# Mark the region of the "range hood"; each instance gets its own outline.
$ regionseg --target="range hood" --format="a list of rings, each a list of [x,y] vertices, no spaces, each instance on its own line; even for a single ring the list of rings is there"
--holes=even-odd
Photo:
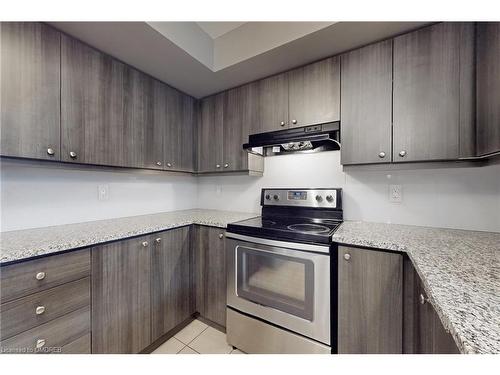
[[[263,156],[269,156],[294,153],[300,152],[307,153],[336,150],[340,150],[340,121],[328,123],[288,129],[277,131],[249,135],[249,142],[242,146],[247,152]]]

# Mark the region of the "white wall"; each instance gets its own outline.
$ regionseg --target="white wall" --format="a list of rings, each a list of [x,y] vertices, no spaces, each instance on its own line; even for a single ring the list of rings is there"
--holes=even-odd
[[[245,176],[227,176],[199,177],[198,182],[198,206],[202,208],[213,208],[255,212],[260,212],[260,189],[264,187],[342,187],[344,196],[344,219],[481,230],[500,231],[500,165],[484,167],[454,168],[396,171],[351,171],[344,173],[340,165],[340,152],[327,152],[325,153],[278,156],[265,158],[265,176],[260,178]],[[403,189],[403,203],[389,203],[388,184],[401,184]]]
[[[42,166],[24,161],[1,161],[1,217],[0,230],[4,231],[87,221],[144,214],[182,209],[194,208],[196,204],[197,190],[196,177],[188,175],[175,175],[156,172],[145,173],[114,171],[87,170],[63,169],[46,164]],[[97,185],[109,185],[109,200],[99,202]]]
[[[265,177],[233,176],[208,176],[198,177],[160,173],[104,171],[96,169],[80,170],[56,167],[51,164],[39,164],[23,161],[1,161],[1,220],[0,227],[2,231],[95,220],[198,207],[260,213],[260,189],[264,187],[342,187],[344,191],[344,215],[347,219],[496,231],[500,231],[500,165],[476,168],[453,168],[399,171],[360,171],[343,173],[339,161],[339,151],[326,153],[279,156],[265,158]],[[388,183],[401,184],[403,188],[403,203],[397,204],[388,202]],[[99,201],[96,187],[106,183],[109,187],[109,201]]]

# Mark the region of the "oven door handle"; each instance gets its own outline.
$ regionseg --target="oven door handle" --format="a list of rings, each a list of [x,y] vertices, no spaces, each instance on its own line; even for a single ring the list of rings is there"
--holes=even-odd
[[[329,246],[323,245],[317,245],[301,243],[272,240],[264,238],[254,237],[248,236],[227,232],[226,233],[225,237],[246,242],[265,245],[275,247],[312,252],[327,254],[329,254],[330,250]]]

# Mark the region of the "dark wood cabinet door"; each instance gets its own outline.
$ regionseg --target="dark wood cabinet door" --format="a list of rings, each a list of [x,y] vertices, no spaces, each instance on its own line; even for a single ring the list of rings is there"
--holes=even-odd
[[[280,130],[287,128],[289,123],[288,110],[289,112],[288,94],[289,88],[288,77],[288,73],[283,73],[258,81],[259,87],[259,132],[266,132]]]
[[[1,22],[0,27],[0,42],[1,92],[0,99],[1,155],[19,157],[60,160],[60,33],[45,24],[32,22]]]
[[[248,142],[248,135],[259,132],[258,117],[259,93],[259,87],[258,83],[251,83],[227,91],[225,96],[223,122],[223,171],[242,171],[248,169],[248,153],[242,148],[243,144]]]
[[[477,55],[476,59],[477,67],[477,155],[485,155],[500,151],[500,22],[479,22],[477,25]]]
[[[152,341],[157,339],[187,319],[194,312],[191,298],[190,281],[191,274],[190,263],[190,227],[183,227],[156,234],[151,236],[152,249],[152,311]]]
[[[222,170],[223,162],[223,113],[225,92],[204,98],[200,102],[199,108],[198,129],[198,149],[197,168],[198,172],[218,172]]]
[[[150,235],[112,243],[92,248],[92,353],[137,353],[143,349],[151,343],[151,310],[150,306],[151,252]]]
[[[289,127],[295,127],[326,123],[340,120],[340,57],[332,57],[294,70],[289,72]]]
[[[370,353],[374,354],[393,353],[402,353],[402,294],[403,260],[400,254],[340,246],[339,245],[338,254],[338,354],[361,354]]]
[[[422,282],[409,259],[405,257],[404,262],[404,306],[403,304],[404,318],[403,324],[404,330],[403,353],[408,354],[459,354],[458,348],[449,332],[447,332],[432,305],[429,301]]]
[[[226,323],[226,290],[227,286],[226,277],[226,258],[224,234],[224,229],[202,226],[196,226],[195,263],[196,283],[196,309],[204,317],[220,325],[225,327]]]
[[[84,44],[63,34],[61,47],[61,128],[62,160],[101,165],[120,166],[126,166],[125,153],[131,151],[126,149],[124,140],[126,123],[125,112],[125,84],[126,66],[120,62],[95,50]]]
[[[345,165],[353,164],[390,163],[392,156],[392,39],[368,46],[348,53],[341,56],[342,75],[341,84],[342,99],[341,104],[341,123],[342,135],[341,162]]]
[[[441,160],[457,159],[459,155],[460,87],[460,23],[441,23],[394,38],[394,80],[393,103],[393,162]]]
[[[194,171],[194,160],[196,150],[195,145],[195,135],[194,131],[195,123],[195,102],[193,98],[174,89],[168,87],[167,94],[167,122],[166,131],[164,139],[165,170],[172,170],[190,172]]]

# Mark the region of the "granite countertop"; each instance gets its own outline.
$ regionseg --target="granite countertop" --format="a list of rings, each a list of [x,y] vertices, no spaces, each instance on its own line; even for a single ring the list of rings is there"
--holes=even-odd
[[[254,217],[260,215],[256,214],[215,210],[194,209],[161,213],[87,222],[5,232],[0,233],[0,264],[4,265],[13,262],[63,251],[85,247],[107,242],[193,224],[197,224],[225,228],[229,223]]]
[[[366,247],[406,252],[420,277],[430,300],[446,329],[451,333],[461,352],[466,353],[500,353],[500,233],[433,228],[403,225],[349,221],[345,221],[332,237],[335,242]]]

